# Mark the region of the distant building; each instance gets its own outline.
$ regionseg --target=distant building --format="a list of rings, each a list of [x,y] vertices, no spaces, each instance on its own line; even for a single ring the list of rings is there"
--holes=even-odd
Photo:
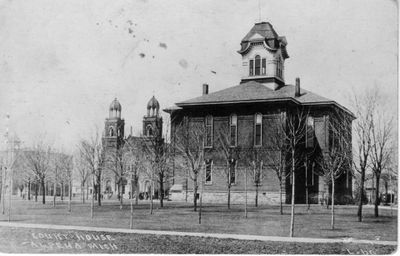
[[[176,103],[173,107],[163,110],[171,115],[171,140],[175,140],[177,127],[187,120],[189,125],[197,123],[204,125],[205,135],[204,147],[205,157],[205,177],[198,177],[205,180],[203,200],[207,202],[216,202],[225,203],[227,195],[227,180],[223,173],[227,161],[220,150],[216,147],[217,143],[216,139],[218,131],[224,130],[230,141],[230,146],[234,151],[262,149],[266,153],[270,147],[271,124],[278,122],[282,116],[290,116],[291,110],[302,107],[308,111],[308,147],[305,142],[302,150],[307,151],[310,147],[317,148],[322,152],[329,150],[330,140],[330,134],[327,128],[327,120],[334,117],[334,113],[339,112],[353,120],[353,114],[345,108],[334,101],[300,88],[300,79],[296,79],[296,85],[285,84],[285,61],[288,57],[286,38],[278,35],[270,23],[266,22],[256,23],[240,43],[241,47],[238,52],[242,57],[242,78],[239,84],[210,94],[208,84],[203,84],[203,94],[199,97]],[[317,174],[316,168],[312,161],[304,160],[305,164],[297,169],[296,176],[296,203],[306,203],[306,185],[308,188],[308,199],[313,203],[317,203],[324,197],[329,189]],[[265,161],[261,163],[261,174],[259,188],[259,202],[275,203],[279,202],[279,182],[270,162]],[[243,202],[245,192],[245,160],[232,157],[232,164],[230,168],[231,196],[232,203]],[[174,171],[174,179],[175,185],[170,189],[183,194],[188,192],[188,197],[192,197],[193,183],[188,177],[188,169],[177,164]],[[350,165],[336,183],[337,197],[352,197],[352,178],[350,174]],[[249,170],[247,186],[249,202],[255,197],[255,170]],[[291,194],[290,178],[286,177],[283,183],[283,201],[289,202]],[[346,128],[351,134],[351,121]]]

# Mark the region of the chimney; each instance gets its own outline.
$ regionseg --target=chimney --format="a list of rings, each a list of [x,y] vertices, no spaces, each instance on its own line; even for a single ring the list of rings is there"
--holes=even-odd
[[[300,78],[297,77],[296,79],[295,92],[295,97],[299,97],[300,95]]]
[[[208,93],[209,85],[207,84],[203,84],[203,95],[207,95]]]

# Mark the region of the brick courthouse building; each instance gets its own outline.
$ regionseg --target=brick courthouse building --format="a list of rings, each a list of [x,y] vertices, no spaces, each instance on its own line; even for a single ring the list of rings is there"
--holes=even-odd
[[[300,107],[307,110],[307,127],[308,141],[321,152],[326,152],[329,148],[331,141],[327,122],[330,118],[334,118],[335,113],[341,113],[350,120],[345,128],[351,136],[351,122],[354,118],[353,114],[336,102],[300,88],[300,79],[296,79],[296,85],[285,84],[284,67],[285,59],[290,58],[286,49],[287,43],[286,38],[278,35],[270,23],[262,22],[255,24],[248,34],[241,40],[241,47],[238,52],[242,57],[242,78],[239,85],[227,88],[210,94],[208,85],[203,85],[203,95],[192,99],[177,103],[173,107],[163,110],[170,114],[171,122],[171,141],[175,140],[174,136],[180,136],[176,131],[185,119],[192,124],[197,123],[205,127],[204,153],[205,165],[204,177],[198,177],[200,181],[204,178],[204,186],[203,201],[226,203],[227,193],[227,177],[223,174],[226,163],[220,148],[217,147],[217,133],[222,129],[229,138],[231,150],[262,149],[265,154],[275,154],[270,151],[271,126],[279,120],[282,115],[289,115],[292,110]],[[259,203],[278,203],[280,193],[278,176],[273,169],[270,162],[265,160],[260,166],[261,173],[259,187],[255,186],[255,170],[247,170],[247,192],[249,203],[253,200],[257,189]],[[316,165],[310,160],[306,164],[302,164],[296,172],[296,203],[306,203],[306,196],[313,204],[321,200],[329,189],[321,177],[317,175]],[[231,170],[231,203],[237,203],[244,200],[245,184],[245,177],[246,159],[237,159],[233,156]],[[172,194],[186,196],[191,200],[193,193],[193,181],[188,178],[188,169],[182,165],[175,164],[174,177],[174,185],[171,189]],[[350,164],[343,174],[335,183],[338,198],[352,197],[352,178],[349,173]],[[283,179],[283,201],[289,204],[291,193],[290,176]],[[301,150],[306,151],[305,145]]]

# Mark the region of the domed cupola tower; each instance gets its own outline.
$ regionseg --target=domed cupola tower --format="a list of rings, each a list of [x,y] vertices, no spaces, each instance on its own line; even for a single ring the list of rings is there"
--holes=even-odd
[[[237,52],[242,55],[242,64],[243,70],[241,84],[250,81],[256,81],[265,85],[274,90],[278,89],[280,86],[285,84],[284,77],[284,62],[289,56],[286,50],[287,43],[286,38],[278,35],[271,24],[268,22],[260,22],[255,24],[245,37],[241,40],[241,49]]]
[[[149,101],[147,105],[147,114],[143,119],[143,135],[147,137],[153,136],[157,136],[162,137],[162,118],[159,114],[160,105],[156,98],[153,96]]]
[[[121,119],[121,114],[122,108],[120,102],[115,98],[111,103],[109,109],[109,118],[106,118],[105,123],[105,127],[103,139],[103,145],[107,148],[112,149],[117,149],[122,146],[123,142],[124,134],[124,119]]]

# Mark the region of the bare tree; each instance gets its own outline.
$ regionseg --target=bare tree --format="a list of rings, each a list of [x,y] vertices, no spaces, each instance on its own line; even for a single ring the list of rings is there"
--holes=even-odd
[[[66,182],[68,185],[68,195],[69,199],[68,204],[68,211],[71,212],[72,191],[73,171],[73,158],[72,156],[65,153],[63,153],[59,155],[59,159],[60,163],[59,163],[61,171],[60,175],[61,181],[62,183]],[[61,186],[62,191],[63,190],[63,186]]]
[[[217,131],[216,142],[216,150],[222,153],[224,163],[225,161],[225,166],[223,169],[223,173],[225,177],[227,188],[227,206],[230,210],[231,188],[232,184],[234,184],[235,175],[234,171],[239,155],[239,147],[232,147],[232,143],[229,133],[225,127],[221,127],[221,129]]]
[[[371,161],[372,170],[375,175],[375,182],[376,186],[375,189],[374,216],[377,217],[379,216],[378,208],[380,201],[379,191],[380,187],[380,180],[382,171],[389,167],[390,162],[392,153],[392,149],[391,145],[392,139],[392,118],[386,118],[384,113],[376,113],[376,114],[373,120],[372,129],[371,133],[372,133]]]
[[[128,169],[128,175],[132,180],[131,185],[136,187],[135,193],[135,204],[138,205],[139,193],[139,176],[144,174],[145,168],[145,163],[146,159],[142,144],[140,140],[131,140],[127,139],[124,145],[127,155],[129,168]],[[133,189],[131,189],[131,198],[133,198]]]
[[[40,184],[42,192],[42,203],[45,204],[45,179],[46,179],[51,167],[51,150],[50,146],[45,146],[43,142],[39,142],[34,145],[31,150],[24,151],[23,155],[25,164],[27,169],[30,170]]]
[[[171,175],[172,167],[172,161],[173,149],[170,143],[166,143],[162,137],[156,136],[149,136],[145,137],[142,137],[142,143],[145,150],[145,155],[152,170],[152,176],[157,183],[159,190],[158,194],[160,202],[160,207],[163,207],[164,194],[164,190],[165,185],[169,180],[173,176]],[[155,128],[155,134],[157,135],[162,134]]]
[[[356,154],[353,163],[354,169],[360,173],[359,189],[359,195],[358,210],[357,215],[360,222],[362,221],[362,214],[363,198],[365,178],[366,170],[369,164],[372,145],[373,116],[376,106],[376,100],[377,94],[370,91],[364,95],[360,97],[354,95],[353,99],[353,103],[355,111],[356,118],[354,128],[354,132],[356,139],[356,149],[352,151]]]
[[[193,182],[193,199],[194,211],[197,211],[197,203],[198,181],[198,176],[204,164],[204,143],[206,134],[204,124],[203,122],[194,122],[196,121],[189,122],[188,118],[184,118],[183,122],[179,125],[176,128],[174,136],[175,145],[177,153],[178,154],[183,157],[185,166],[188,170],[188,175]]]
[[[319,167],[319,175],[323,177],[327,184],[331,184],[331,229],[334,229],[335,219],[335,183],[338,178],[342,177],[345,172],[349,172],[351,168],[351,127],[352,117],[341,111],[337,111],[327,119],[327,125],[329,132],[329,145],[328,150],[324,150],[316,159],[316,162]]]
[[[82,203],[85,203],[85,188],[88,184],[90,175],[90,170],[87,165],[87,163],[84,156],[82,152],[78,152],[74,158],[74,167],[80,182],[81,190]]]
[[[294,227],[295,205],[295,184],[297,171],[304,162],[302,154],[301,146],[303,146],[306,129],[306,118],[308,115],[306,111],[302,108],[299,107],[288,111],[286,115],[282,119],[281,126],[282,124],[282,136],[285,141],[284,143],[287,145],[288,149],[290,155],[289,162],[291,166],[290,170],[292,190],[291,197],[291,218],[290,233],[290,237],[294,237]]]
[[[92,199],[95,194],[97,194],[98,206],[101,206],[101,198],[100,194],[102,173],[102,168],[104,167],[104,163],[105,159],[103,153],[103,149],[100,136],[98,132],[96,132],[95,136],[88,140],[81,140],[79,147],[82,158],[89,170],[93,178],[92,184],[93,188]],[[96,189],[96,193],[95,192]]]
[[[128,161],[129,156],[128,152],[125,151],[124,148],[118,148],[114,150],[109,150],[105,155],[105,168],[111,171],[115,176],[117,181],[118,187],[118,197],[120,205],[120,209],[122,209],[123,205],[123,200],[122,187],[128,173]]]
[[[283,193],[283,181],[287,178],[290,173],[285,172],[285,164],[286,160],[285,158],[289,153],[289,149],[287,145],[283,135],[284,131],[282,125],[284,121],[281,115],[272,123],[270,127],[271,131],[267,138],[270,151],[265,154],[269,168],[273,169],[276,174],[279,181],[280,205],[280,214],[283,215],[283,201],[282,197]]]

